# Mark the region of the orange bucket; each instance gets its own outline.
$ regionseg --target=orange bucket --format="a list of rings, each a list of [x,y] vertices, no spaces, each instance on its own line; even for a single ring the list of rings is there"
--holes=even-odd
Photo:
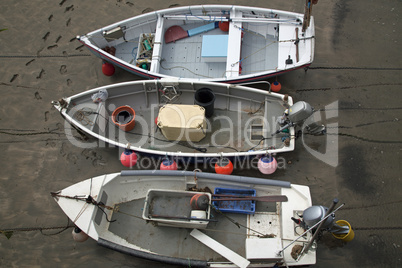
[[[112,120],[114,124],[124,131],[129,131],[133,129],[135,125],[135,110],[128,106],[121,106],[114,110],[112,114]]]

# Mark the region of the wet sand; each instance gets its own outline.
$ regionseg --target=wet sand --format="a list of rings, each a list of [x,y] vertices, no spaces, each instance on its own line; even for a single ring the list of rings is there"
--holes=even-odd
[[[337,196],[346,206],[337,212],[336,217],[350,222],[355,231],[355,239],[346,245],[327,235],[318,244],[317,267],[402,267],[401,167],[401,69],[402,56],[400,49],[402,42],[400,28],[401,1],[321,0],[313,9],[316,27],[316,49],[314,62],[309,71],[300,70],[278,77],[283,87],[281,92],[290,94],[296,100],[306,100],[317,109],[324,109],[334,101],[338,107],[321,113],[324,122],[330,126],[327,137],[306,136],[297,140],[296,151],[282,155],[287,166],[269,177],[254,170],[236,170],[234,174],[272,178],[310,186],[314,204],[330,205],[332,199]],[[117,69],[113,77],[105,77],[101,71],[101,61],[74,39],[76,35],[83,34],[114,22],[145,12],[178,5],[196,4],[198,2],[150,1],[139,2],[115,0],[105,1],[87,0],[23,1],[3,1],[0,5],[0,29],[8,29],[1,32],[0,53],[2,68],[0,75],[0,161],[1,165],[0,178],[0,228],[64,226],[68,220],[49,194],[90,177],[122,170],[118,149],[109,147],[86,149],[72,145],[65,133],[63,119],[51,105],[51,101],[102,85],[141,78]],[[72,241],[70,229],[58,235],[44,236],[39,231],[14,233],[10,240],[0,236],[0,267],[168,267],[163,265],[131,257],[100,247],[92,239],[82,244]],[[238,0],[236,4],[303,12],[303,0],[244,1]],[[318,151],[331,158],[331,166],[312,155],[310,151]],[[330,137],[333,143],[338,139],[336,149],[326,153],[326,142]],[[330,110],[335,117],[325,119]],[[233,4],[229,0],[218,4]],[[59,230],[43,232],[49,235]],[[362,67],[357,69],[333,67]],[[73,132],[74,137],[80,137],[79,133]],[[216,1],[202,1],[206,4]]]

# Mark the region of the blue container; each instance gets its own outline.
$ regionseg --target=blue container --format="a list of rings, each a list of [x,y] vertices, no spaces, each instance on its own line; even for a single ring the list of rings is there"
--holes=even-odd
[[[249,200],[243,201],[213,201],[212,204],[222,212],[226,212],[246,214],[255,214],[255,201]],[[219,188],[215,188],[214,194],[234,195],[239,196],[256,196],[256,191],[253,189],[237,189]],[[214,199],[218,199],[219,197],[213,197]],[[228,197],[220,197],[222,198],[226,198]]]

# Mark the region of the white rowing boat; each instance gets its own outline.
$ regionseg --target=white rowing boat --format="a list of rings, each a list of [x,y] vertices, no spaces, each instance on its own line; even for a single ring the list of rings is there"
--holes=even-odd
[[[290,96],[244,86],[210,82],[201,82],[192,80],[162,79],[158,80],[132,81],[109,85],[89,90],[54,102],[55,107],[59,110],[66,121],[87,134],[111,145],[145,154],[161,157],[169,156],[200,161],[225,157],[238,159],[293,151],[295,147],[295,129],[297,124],[301,125],[314,111],[308,103],[301,101],[294,103]],[[86,147],[80,140],[71,141],[78,146]],[[320,125],[317,132],[322,133],[324,128]],[[67,135],[68,139],[73,139],[72,135]],[[308,127],[310,131],[318,128]]]
[[[310,192],[308,187],[285,182],[254,178],[203,173],[172,171],[123,171],[119,173],[98,176],[78,183],[52,194],[60,207],[79,229],[101,245],[130,255],[180,266],[203,267],[271,267],[278,263],[285,263],[290,266],[297,265],[313,265],[316,261],[316,251],[312,250],[294,258],[292,254],[292,247],[301,248],[313,237],[310,232],[291,245],[285,250],[281,250],[305,231],[290,218],[302,219],[298,215],[311,206]],[[244,197],[245,201],[212,201],[217,192]],[[206,196],[205,208],[195,207],[191,200],[198,195]],[[256,197],[272,197],[269,202],[255,201],[248,200],[246,195],[252,194]],[[285,196],[285,199],[277,198]]]
[[[309,15],[306,19],[303,14],[264,8],[229,5],[197,5],[171,8],[152,12],[117,22],[81,36],[77,37],[93,54],[114,65],[140,76],[153,79],[171,77],[196,79],[203,81],[210,81],[230,83],[239,83],[264,79],[297,69],[307,67],[312,63],[314,56],[314,19]]]

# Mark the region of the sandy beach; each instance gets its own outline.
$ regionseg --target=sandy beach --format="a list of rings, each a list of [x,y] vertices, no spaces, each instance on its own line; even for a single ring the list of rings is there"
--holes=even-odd
[[[328,135],[320,137],[307,135],[297,140],[295,151],[280,156],[286,164],[273,175],[264,175],[253,169],[234,170],[234,174],[288,181],[310,186],[314,205],[329,206],[335,196],[346,205],[336,213],[336,219],[345,219],[354,227],[355,239],[347,245],[326,234],[318,243],[316,267],[402,267],[402,204],[401,153],[402,85],[401,20],[402,2],[398,0],[378,1],[320,0],[313,10],[316,29],[315,60],[308,71],[297,70],[276,78],[282,85],[281,93],[292,95],[295,101],[306,100],[318,111],[328,128]],[[0,76],[0,165],[0,229],[67,226],[67,218],[49,194],[90,177],[125,170],[119,161],[120,149],[106,146],[87,149],[74,146],[69,140],[69,135],[83,139],[76,131],[66,135],[64,121],[57,110],[52,107],[51,102],[101,85],[142,79],[118,68],[112,77],[103,76],[101,68],[101,60],[92,55],[75,37],[126,18],[159,9],[200,3],[196,1],[181,1],[61,0],[23,0],[0,2],[0,38],[0,58],[2,69]],[[128,256],[99,246],[91,239],[83,243],[73,242],[70,229],[54,236],[60,229],[42,231],[15,232],[10,239],[0,235],[0,267],[173,267]],[[305,0],[242,1],[238,0],[235,4],[277,9],[303,13]],[[203,4],[234,4],[229,1],[202,1]],[[90,139],[82,142],[94,142]]]

